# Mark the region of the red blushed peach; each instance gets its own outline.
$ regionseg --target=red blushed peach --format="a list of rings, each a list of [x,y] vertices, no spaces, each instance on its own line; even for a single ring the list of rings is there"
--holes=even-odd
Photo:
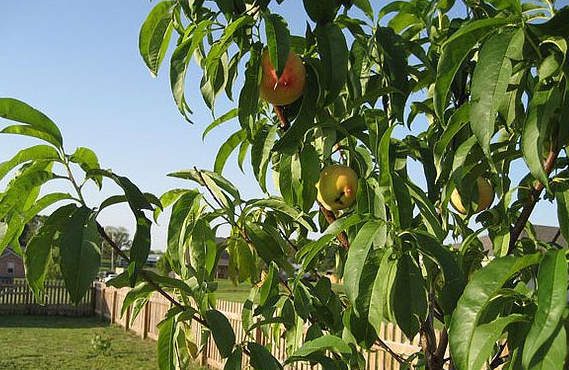
[[[279,106],[291,104],[295,101],[303,94],[306,81],[306,71],[302,59],[291,50],[284,69],[279,79],[276,71],[271,63],[268,51],[264,51],[261,64],[262,68],[262,75],[260,87],[260,98],[271,104]]]

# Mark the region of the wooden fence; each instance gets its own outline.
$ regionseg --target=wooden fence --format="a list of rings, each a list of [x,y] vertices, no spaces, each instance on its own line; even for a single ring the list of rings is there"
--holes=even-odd
[[[41,305],[37,303],[25,279],[15,279],[11,282],[0,282],[0,314],[26,314],[49,315],[78,316],[88,316],[93,314],[93,299],[94,289],[91,294],[87,294],[78,305],[72,305],[70,297],[66,290],[63,281],[46,281],[45,286],[45,302]]]
[[[157,293],[153,293],[148,303],[135,319],[131,323],[131,308],[129,308],[121,318],[121,310],[128,288],[117,289],[112,287],[108,287],[103,283],[94,283],[94,314],[104,317],[128,330],[135,332],[143,338],[157,339],[158,333],[156,326],[163,318],[171,306],[170,302]],[[398,354],[409,355],[419,351],[419,339],[408,340],[398,328],[392,323],[385,323],[382,327],[380,336],[384,342]],[[201,326],[193,320],[192,329],[198,348],[204,347],[199,359],[200,365],[206,365],[214,369],[223,369],[224,361],[219,354],[211,335],[205,344],[201,342]],[[235,332],[237,342],[244,341],[246,335],[243,329],[241,318],[242,304],[238,303],[217,300],[217,309],[227,316]],[[367,370],[399,370],[400,366],[394,358],[380,348],[374,348],[366,354]],[[268,347],[277,359],[282,360],[286,359],[285,342],[281,335],[277,343],[266,337],[261,330],[254,330],[254,340],[263,345],[272,344]],[[308,364],[296,362],[290,365],[286,369],[303,370],[315,369]],[[242,369],[248,365],[248,357],[244,355]]]

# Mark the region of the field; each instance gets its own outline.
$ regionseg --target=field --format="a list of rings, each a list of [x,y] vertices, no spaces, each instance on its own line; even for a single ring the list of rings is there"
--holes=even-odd
[[[116,326],[110,326],[97,318],[77,318],[50,316],[29,316],[5,315],[0,317],[0,369],[21,370],[49,370],[53,369],[78,370],[100,370],[104,369],[123,370],[154,370],[158,368],[156,360],[156,342],[149,340],[143,340],[132,333],[128,333]],[[110,349],[106,352],[91,343],[97,334],[103,340],[98,343],[110,342]]]

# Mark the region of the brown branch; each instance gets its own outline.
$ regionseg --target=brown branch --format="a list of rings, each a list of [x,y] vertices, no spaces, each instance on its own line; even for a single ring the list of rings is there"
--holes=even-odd
[[[188,310],[188,308],[180,303],[169,294],[162,289],[156,282],[142,271],[141,271],[140,275],[146,282],[153,286],[156,290],[160,294],[177,307],[183,310]],[[130,259],[118,246],[109,236],[105,231],[101,224],[97,221],[97,228],[98,232],[107,243],[114,249],[116,253],[124,259],[128,263],[130,263]],[[204,326],[209,327],[207,323],[202,319],[196,315],[192,315],[192,319]]]
[[[336,217],[335,215],[332,211],[328,210],[319,202],[318,201],[320,211],[321,211],[325,218],[329,225],[336,221]],[[344,248],[349,249],[350,246],[347,234],[343,230],[341,233],[336,236],[336,238],[338,241]]]
[[[448,344],[448,333],[447,328],[444,328],[440,335],[439,342],[434,354],[435,357],[442,360],[444,364],[444,355],[445,355]]]
[[[541,193],[545,187],[545,185],[538,181],[534,185],[529,195],[529,200],[523,209],[516,223],[510,233],[510,241],[508,253],[511,253],[515,248],[516,243],[524,228],[540,197]],[[560,150],[551,149],[544,163],[544,170],[547,176],[551,173]]]
[[[402,356],[394,352],[382,339],[378,337],[376,341],[376,342],[381,348],[392,356],[395,360],[401,364],[405,363],[406,361]]]
[[[284,110],[283,106],[274,105],[273,108],[279,120],[279,126],[282,131],[287,131],[290,127],[290,122],[286,116]]]

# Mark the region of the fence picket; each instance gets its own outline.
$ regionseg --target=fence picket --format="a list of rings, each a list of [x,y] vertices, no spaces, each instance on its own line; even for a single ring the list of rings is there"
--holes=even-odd
[[[79,304],[75,306],[70,303],[63,281],[46,281],[44,285],[45,293],[45,300],[44,305],[40,305],[36,300],[33,293],[24,279],[15,279],[12,281],[0,281],[0,314],[40,314],[53,315],[76,316],[87,316],[93,314],[92,303],[93,294],[88,293],[84,299]]]

